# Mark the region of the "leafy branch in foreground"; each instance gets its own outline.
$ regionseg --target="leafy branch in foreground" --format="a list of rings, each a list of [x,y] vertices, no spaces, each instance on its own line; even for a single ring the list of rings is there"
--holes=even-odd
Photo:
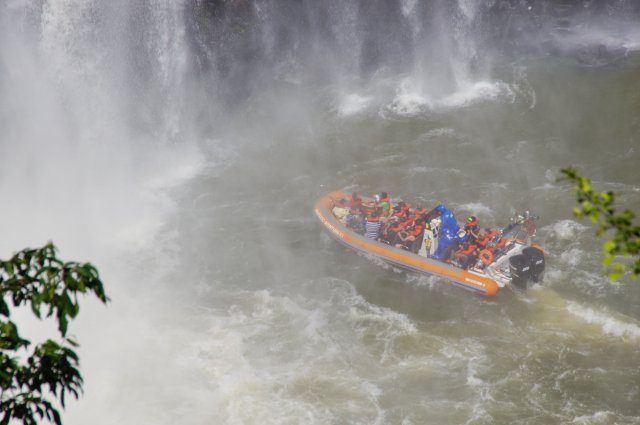
[[[79,359],[73,348],[78,346],[74,340],[66,336],[69,321],[79,314],[78,294],[93,293],[103,304],[108,302],[97,269],[89,263],[64,262],[57,258],[56,248],[50,243],[39,249],[24,249],[7,261],[0,259],[0,425],[6,425],[14,420],[21,421],[25,425],[36,425],[39,419],[46,419],[61,425],[61,419],[55,403],[65,407],[65,396],[70,393],[77,399],[82,391],[83,380],[79,370]],[[36,346],[29,352],[30,341],[21,337],[15,323],[11,321],[11,307],[28,306],[38,319],[55,316],[62,342],[48,340]]]
[[[589,179],[578,174],[574,168],[565,168],[560,171],[565,176],[560,180],[568,180],[575,184],[573,189],[577,197],[578,206],[573,211],[575,217],[580,218],[589,217],[597,226],[596,235],[601,236],[609,230],[613,230],[613,237],[602,244],[606,255],[603,261],[603,266],[608,268],[609,277],[613,280],[618,280],[628,270],[633,280],[640,274],[640,226],[633,224],[635,214],[629,210],[618,213],[614,207],[615,195],[612,191],[597,192],[593,190]],[[616,256],[625,256],[636,257],[629,270],[622,262],[614,262]]]

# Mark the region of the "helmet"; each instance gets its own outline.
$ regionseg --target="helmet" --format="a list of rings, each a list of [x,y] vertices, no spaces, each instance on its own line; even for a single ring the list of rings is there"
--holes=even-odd
[[[467,223],[465,223],[464,228],[473,228],[473,227],[478,225],[478,221],[476,217],[475,216],[471,216],[467,218]]]

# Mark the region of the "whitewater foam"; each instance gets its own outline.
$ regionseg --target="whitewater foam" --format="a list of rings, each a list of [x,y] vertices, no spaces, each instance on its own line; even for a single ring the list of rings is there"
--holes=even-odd
[[[575,267],[579,265],[585,253],[583,250],[576,248],[572,248],[561,253],[560,258],[561,261],[572,267]]]
[[[576,237],[587,229],[587,227],[573,220],[561,220],[549,226],[545,226],[543,229],[559,240],[574,240]]]
[[[465,107],[482,102],[487,102],[504,101],[512,104],[515,100],[515,94],[508,84],[501,81],[490,82],[484,81],[480,81],[474,83],[468,84],[461,87],[457,92],[447,96],[436,103],[446,108],[458,108]]]
[[[374,99],[372,96],[362,96],[354,93],[345,95],[341,98],[337,107],[337,112],[338,116],[343,117],[347,117],[351,116],[356,115],[366,110]]]
[[[631,321],[631,318],[624,317],[620,317],[604,309],[599,309],[584,306],[576,302],[567,301],[567,310],[572,314],[584,320],[588,323],[600,326],[605,334],[630,340],[636,342],[640,339],[640,325]]]
[[[474,215],[483,215],[486,217],[491,217],[493,213],[493,209],[491,207],[481,203],[468,203],[457,205],[456,208],[462,211],[467,212]]]
[[[433,108],[433,104],[428,97],[426,97],[414,88],[412,79],[404,79],[397,88],[395,98],[384,109],[389,111],[398,116],[410,117],[423,114]]]
[[[455,92],[435,98],[419,86],[413,79],[408,77],[403,79],[398,85],[394,99],[383,108],[398,116],[411,117],[423,115],[428,113],[468,107],[478,103],[487,102],[500,102],[513,103],[516,98],[516,94],[509,84],[501,81],[479,81],[461,84]]]

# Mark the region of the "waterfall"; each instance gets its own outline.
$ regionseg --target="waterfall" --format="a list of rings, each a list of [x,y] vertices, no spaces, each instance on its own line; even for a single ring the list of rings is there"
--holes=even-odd
[[[637,56],[640,46],[638,1],[431,0],[6,0],[0,6],[0,255],[54,240],[62,257],[96,264],[112,302],[106,308],[87,303],[69,329],[79,340],[86,395],[67,404],[64,424],[131,424],[428,423],[563,422],[605,421],[631,424],[640,414],[630,394],[637,394],[638,285],[612,285],[601,272],[600,245],[588,226],[572,221],[573,194],[554,180],[558,167],[580,163],[605,190],[624,191],[621,200],[637,206],[638,121]],[[342,250],[316,227],[312,207],[319,194],[338,188],[372,193],[383,190],[430,207],[444,201],[457,212],[477,215],[486,226],[501,227],[515,210],[530,209],[542,217],[538,235],[550,256],[547,282],[526,295],[508,294],[489,303],[447,289],[435,279],[422,279]],[[604,384],[596,389],[583,378],[594,376]]]

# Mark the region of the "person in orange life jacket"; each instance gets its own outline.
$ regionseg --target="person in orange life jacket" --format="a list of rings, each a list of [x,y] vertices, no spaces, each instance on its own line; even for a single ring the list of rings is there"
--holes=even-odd
[[[396,240],[394,245],[396,248],[400,248],[409,250],[412,243],[415,239],[411,234],[413,230],[413,224],[410,225],[402,229],[397,233]]]
[[[454,255],[454,258],[462,268],[467,269],[474,263],[477,256],[479,246],[475,243],[470,241],[466,241]]]
[[[401,211],[401,214],[395,215],[394,216],[398,218],[399,222],[403,222],[407,221],[410,217],[409,210],[407,209]]]
[[[401,220],[400,224],[402,228],[407,228],[413,224],[415,220],[413,217],[409,217],[402,221]]]
[[[351,198],[349,201],[349,205],[350,209],[360,211],[362,208],[362,200],[356,191],[351,194]]]
[[[427,208],[420,206],[415,206],[417,207],[413,207],[413,215],[418,218],[424,215],[428,210]]]
[[[386,237],[386,242],[394,247],[398,239],[398,233],[404,229],[407,225],[407,222],[402,222],[395,216],[390,218],[389,224],[387,229],[385,239]]]
[[[411,223],[397,234],[396,247],[414,251],[414,243],[419,236],[423,232],[423,227],[422,223],[415,223],[412,221]]]
[[[395,245],[398,233],[404,228],[403,224],[399,221],[398,217],[392,216],[389,220],[386,227],[384,231],[383,237],[385,241],[391,245]]]
[[[398,217],[396,218],[401,219],[408,212],[412,205],[403,201],[399,201],[397,205],[395,205],[391,214],[394,217]]]
[[[391,243],[390,238],[395,238],[395,233],[391,229],[395,228],[398,223],[398,217],[392,216],[381,225],[380,236],[380,240],[386,243]]]
[[[471,216],[467,218],[467,222],[465,224],[463,228],[470,236],[470,239],[474,241],[478,239],[478,234],[480,229],[479,227],[479,223],[478,219],[474,216]]]
[[[487,228],[483,230],[479,230],[478,237],[475,242],[479,247],[481,249],[482,249],[486,248],[488,244],[498,233],[496,230]]]
[[[403,211],[402,215],[398,215],[398,220],[402,223],[403,227],[406,227],[414,223],[416,219],[415,213],[415,209],[411,207],[407,208],[404,208]]]

